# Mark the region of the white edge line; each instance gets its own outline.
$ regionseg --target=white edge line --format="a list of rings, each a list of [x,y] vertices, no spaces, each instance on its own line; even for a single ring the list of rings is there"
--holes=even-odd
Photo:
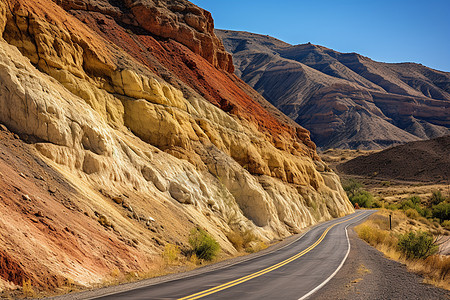
[[[325,285],[337,274],[344,264],[350,252],[351,245],[349,240],[347,228],[355,222],[348,224],[345,228],[346,236],[348,245],[348,249],[346,254],[340,264],[334,272],[324,281],[312,290],[305,295],[298,299],[298,300],[302,300],[306,299],[313,294],[319,290]],[[365,217],[369,214],[365,214],[359,219],[362,219],[362,217]]]
[[[67,294],[59,296],[54,296],[47,298],[43,298],[50,300],[54,299],[55,300],[59,299],[64,300],[92,300],[104,297],[106,297],[142,288],[146,288],[152,286],[173,281],[182,280],[199,275],[223,269],[258,258],[268,255],[283,249],[295,243],[304,237],[308,233],[314,229],[328,222],[335,221],[340,218],[338,218],[319,223],[313,225],[297,238],[282,247],[257,255],[251,257],[247,256],[246,258],[229,264],[225,264],[214,269],[203,272],[195,273],[183,276],[183,272],[181,273],[175,273],[175,277],[167,280],[162,280],[158,282],[154,282],[149,284],[143,284],[144,280],[136,282],[136,286],[130,289],[125,287],[129,287],[134,283],[127,283],[114,286],[109,286],[104,288],[88,290],[72,294]],[[324,284],[328,282],[335,274],[333,274]],[[191,270],[193,271],[200,270],[201,268]],[[352,216],[352,214],[345,216],[346,217]],[[103,293],[99,292],[104,289]],[[304,295],[301,299],[305,299]],[[88,295],[92,293],[95,295]],[[178,274],[181,277],[177,277]],[[114,288],[114,290],[109,290]],[[308,293],[309,295],[313,293]]]

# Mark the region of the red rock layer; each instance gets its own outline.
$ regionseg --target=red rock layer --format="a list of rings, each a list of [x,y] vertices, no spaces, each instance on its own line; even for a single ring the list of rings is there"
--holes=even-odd
[[[241,87],[244,83],[235,75],[213,66],[209,61],[192,51],[188,47],[173,39],[166,39],[145,33],[141,33],[135,27],[134,32],[121,26],[111,17],[97,12],[77,11],[71,11],[75,16],[97,32],[101,36],[115,44],[151,70],[176,86],[176,80],[171,80],[172,75],[189,86],[212,103],[227,112],[244,118],[257,125],[260,131],[265,133],[276,141],[287,139],[301,142],[308,147],[307,154],[317,158],[314,144],[310,139],[308,131],[296,125],[289,125],[279,120],[264,108]],[[169,72],[171,75],[165,76]]]

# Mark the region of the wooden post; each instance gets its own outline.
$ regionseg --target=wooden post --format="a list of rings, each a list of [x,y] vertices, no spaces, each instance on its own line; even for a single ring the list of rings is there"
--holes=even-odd
[[[392,230],[392,214],[390,214],[389,217],[389,229]]]

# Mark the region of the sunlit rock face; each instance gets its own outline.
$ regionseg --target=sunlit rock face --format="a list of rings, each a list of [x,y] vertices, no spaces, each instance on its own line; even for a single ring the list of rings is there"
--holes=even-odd
[[[55,255],[65,257],[74,263],[52,264],[49,257],[44,254],[51,238],[31,230],[30,235],[41,241],[26,247],[36,247],[36,253],[27,252],[18,232],[12,231],[2,235],[5,243],[19,250],[14,254],[19,261],[22,255],[34,255],[38,258],[24,268],[31,278],[43,269],[48,276],[67,277],[82,285],[91,285],[95,278],[104,278],[112,269],[145,271],[152,267],[167,243],[176,243],[186,248],[189,229],[197,225],[207,229],[219,241],[225,254],[233,254],[236,250],[225,235],[232,231],[242,233],[252,231],[262,242],[285,237],[309,225],[354,211],[342,189],[338,178],[318,157],[308,131],[292,122],[233,74],[232,60],[213,31],[213,22],[209,13],[186,1],[90,1],[10,0],[0,2],[0,122],[27,141],[35,151],[35,155],[56,171],[62,182],[75,188],[70,199],[81,209],[70,218],[64,218],[63,210],[54,205],[52,222],[59,226],[67,222],[86,234],[91,231],[98,231],[83,248],[87,258],[101,262],[83,268],[79,256],[61,246],[55,246]],[[110,238],[116,246],[108,253],[88,250],[104,243]],[[73,235],[69,229],[61,230],[59,239]],[[34,226],[32,221],[24,219],[22,223]],[[88,239],[81,233],[75,240]],[[45,204],[41,210],[50,210],[50,204]]]

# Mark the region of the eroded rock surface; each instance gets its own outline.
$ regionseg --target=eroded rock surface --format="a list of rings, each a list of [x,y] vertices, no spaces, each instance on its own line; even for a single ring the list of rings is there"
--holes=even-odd
[[[89,245],[102,244],[110,236],[118,246],[107,255],[101,251],[92,251],[89,257],[100,262],[84,269],[75,263],[62,265],[52,264],[48,255],[41,255],[24,265],[26,276],[19,272],[17,276],[38,278],[39,271],[86,286],[96,283],[88,278],[104,279],[116,267],[120,272],[137,271],[147,272],[156,262],[166,244],[171,242],[187,248],[187,235],[193,226],[205,227],[220,242],[224,255],[237,251],[225,235],[232,231],[242,234],[251,230],[261,242],[281,238],[319,221],[351,213],[353,209],[341,187],[338,178],[318,157],[308,131],[292,122],[233,74],[231,60],[214,34],[210,14],[186,1],[91,1],[9,0],[0,3],[0,122],[27,142],[37,156],[63,179],[57,182],[72,186],[71,203],[80,208],[75,231],[99,230]],[[1,226],[0,249],[8,256],[15,248],[14,256],[19,260],[26,256],[34,256],[22,244],[21,231],[8,231]],[[64,210],[56,205],[46,228],[58,228],[63,222]],[[27,219],[31,237],[40,234],[33,222]],[[74,261],[81,259],[63,247],[60,252]],[[45,240],[35,247],[42,254],[49,243]],[[63,191],[62,187],[51,187],[50,195]],[[69,230],[61,230],[60,239],[74,233]],[[122,251],[138,254],[120,256],[120,260],[113,260]],[[17,226],[21,226],[22,216],[18,213]],[[48,212],[44,204],[40,209],[44,215]],[[45,282],[35,281],[35,285],[46,286]],[[37,199],[29,192],[30,199]]]

